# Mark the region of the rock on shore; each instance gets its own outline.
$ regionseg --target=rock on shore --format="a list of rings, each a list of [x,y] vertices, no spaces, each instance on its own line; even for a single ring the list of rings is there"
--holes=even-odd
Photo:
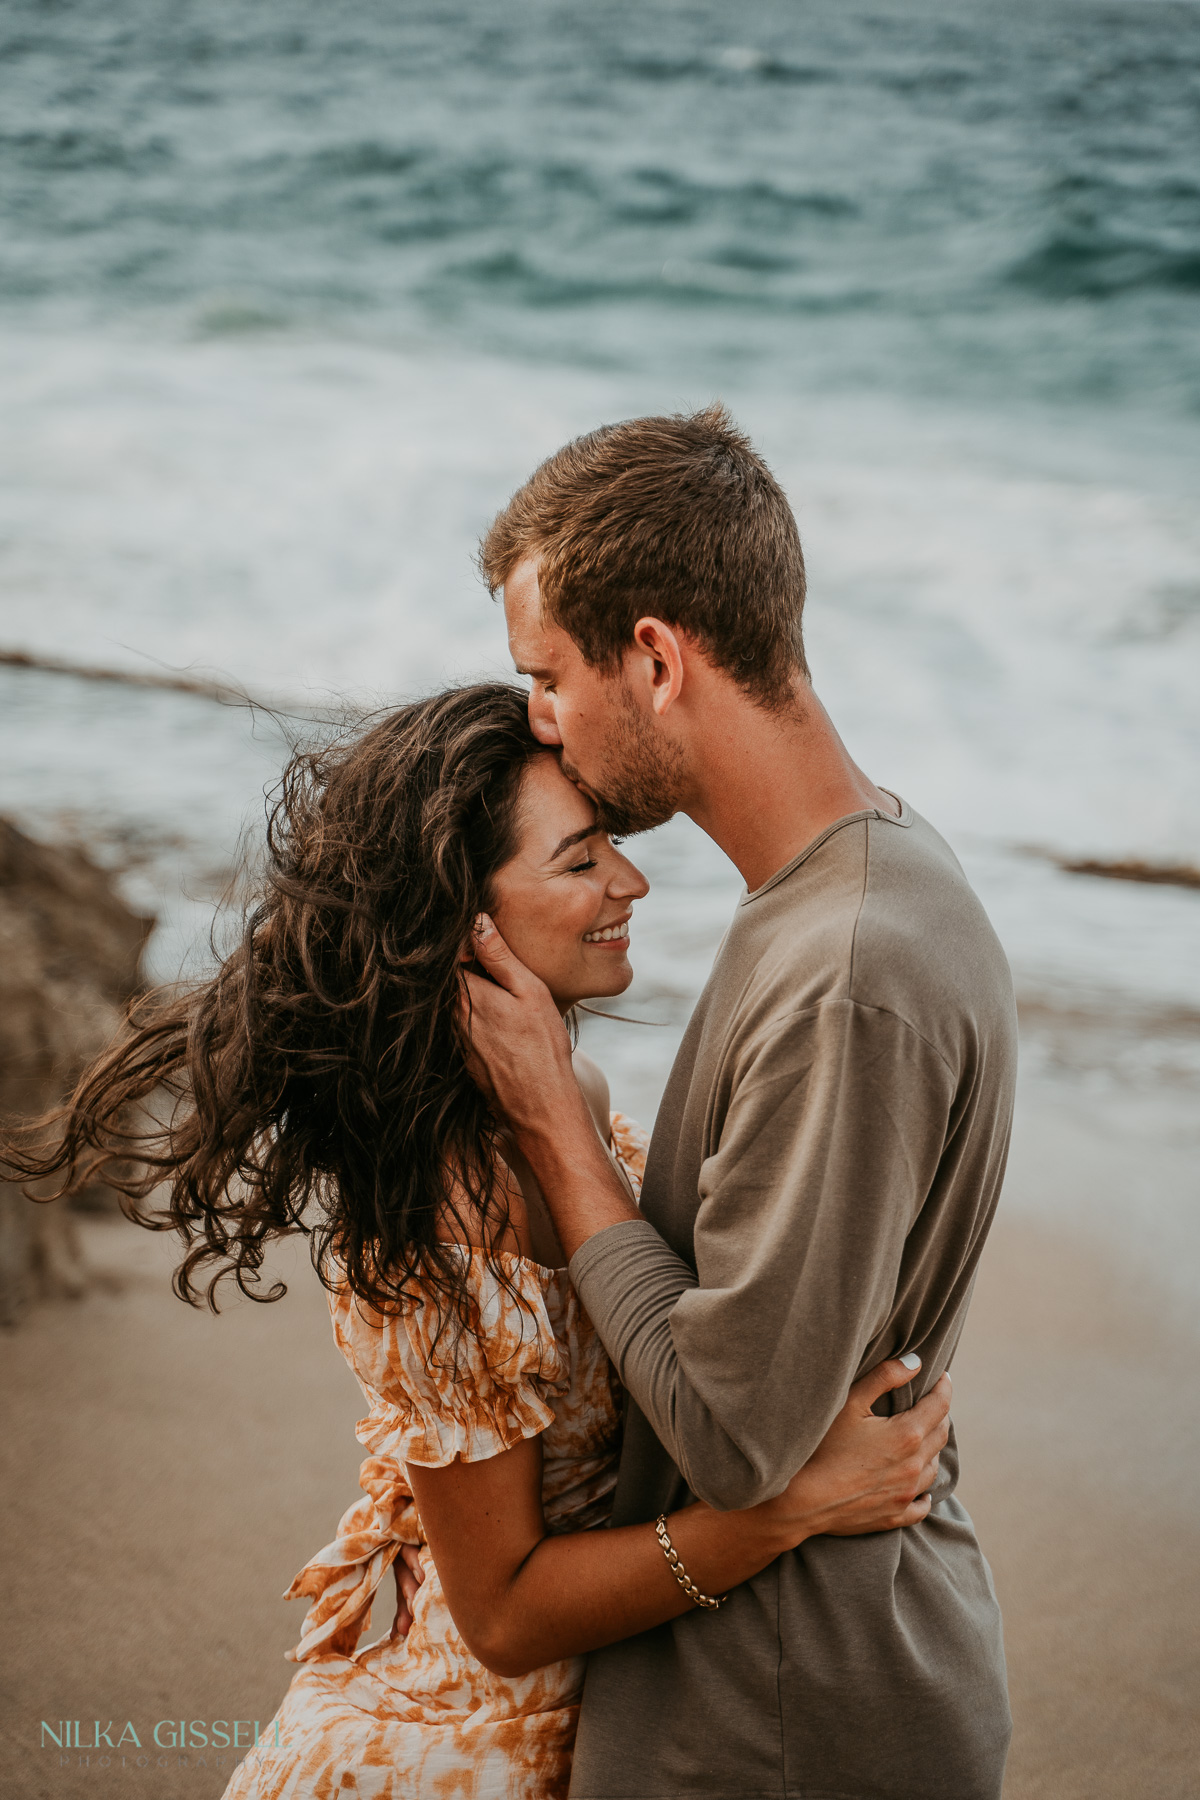
[[[32,1118],[63,1099],[85,1062],[98,1052],[117,1029],[125,1002],[142,984],[141,957],[154,920],[136,915],[118,895],[112,877],[75,848],[50,846],[31,839],[0,817],[0,1118]],[[26,1199],[14,1185],[0,1182],[0,1323],[12,1323],[34,1297],[80,1293],[87,1280],[69,1210],[61,1205],[39,1205]]]

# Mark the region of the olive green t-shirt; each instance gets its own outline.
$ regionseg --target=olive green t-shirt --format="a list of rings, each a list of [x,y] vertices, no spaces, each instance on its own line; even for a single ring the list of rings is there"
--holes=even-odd
[[[984,912],[945,841],[906,805],[897,819],[872,810],[839,821],[756,892],[744,895],[684,1038],[654,1128],[642,1196],[643,1217],[599,1232],[573,1258],[570,1273],[630,1396],[613,1524],[648,1521],[696,1496],[720,1508],[743,1508],[779,1492],[817,1446],[856,1378],[887,1357],[916,1350],[923,1369],[890,1403],[907,1407],[947,1369],[963,1327],[979,1255],[998,1199],[1008,1144],[1017,1059],[1011,972]],[[954,1494],[959,1466],[952,1436],[927,1521],[901,1532],[811,1539],[735,1590],[719,1612],[696,1611],[589,1658],[571,1788],[572,1800],[665,1800],[669,1796],[786,1796],[788,1800],[998,1800],[1010,1728],[999,1610],[970,1519]]]

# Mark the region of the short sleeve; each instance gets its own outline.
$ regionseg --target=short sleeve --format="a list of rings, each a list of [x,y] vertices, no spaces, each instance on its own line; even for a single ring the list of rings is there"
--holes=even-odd
[[[371,1407],[356,1429],[360,1442],[373,1455],[428,1467],[485,1460],[545,1430],[554,1417],[549,1397],[566,1389],[568,1361],[557,1341],[547,1307],[545,1285],[554,1276],[521,1257],[499,1253],[490,1262],[480,1248],[454,1246],[464,1260],[469,1327],[457,1335],[453,1319],[439,1335],[442,1314],[433,1294],[401,1310],[379,1312],[342,1287],[331,1298],[335,1336]]]

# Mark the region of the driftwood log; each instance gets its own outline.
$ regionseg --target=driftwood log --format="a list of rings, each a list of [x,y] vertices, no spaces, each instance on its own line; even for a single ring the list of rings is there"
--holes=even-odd
[[[134,914],[117,893],[112,877],[76,849],[38,843],[0,818],[0,1116],[7,1121],[33,1118],[57,1105],[69,1091],[82,1066],[103,1047],[119,1025],[124,1004],[142,985],[141,955],[154,921]],[[0,1182],[0,1323],[12,1324],[33,1298],[78,1295],[88,1283],[71,1214],[67,1206],[29,1201],[15,1185]],[[103,1190],[81,1195],[84,1204],[104,1204]]]

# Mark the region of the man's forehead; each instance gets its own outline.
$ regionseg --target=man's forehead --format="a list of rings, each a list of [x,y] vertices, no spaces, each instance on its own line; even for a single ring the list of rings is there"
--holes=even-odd
[[[562,628],[544,619],[535,582],[508,582],[504,589],[504,603],[510,651],[516,667],[527,672],[561,665],[568,657],[572,646],[570,637]]]

